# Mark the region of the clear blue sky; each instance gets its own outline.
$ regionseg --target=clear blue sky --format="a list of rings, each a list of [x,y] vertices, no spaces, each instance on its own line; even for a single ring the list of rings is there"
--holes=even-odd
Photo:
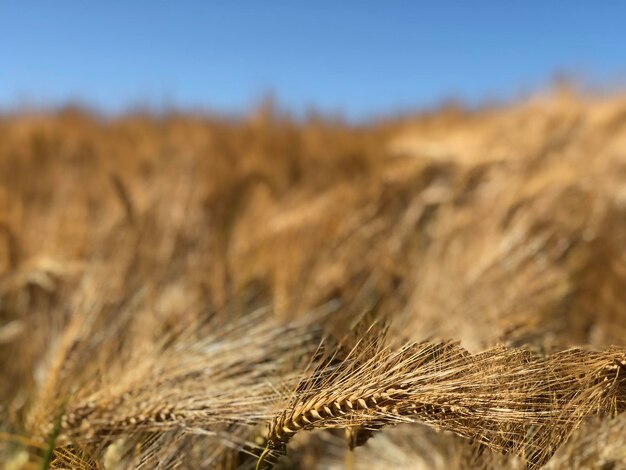
[[[557,71],[567,73],[596,84],[626,85],[626,2],[610,1],[489,1],[374,2],[358,1],[177,1],[64,1],[0,0],[0,110],[25,104],[50,106],[78,100],[107,112],[117,112],[139,105],[190,107],[237,113],[251,108],[265,93],[272,92],[281,105],[299,112],[312,105],[324,112],[340,111],[352,119],[433,105],[452,96],[474,104],[486,99],[507,98],[546,86]]]

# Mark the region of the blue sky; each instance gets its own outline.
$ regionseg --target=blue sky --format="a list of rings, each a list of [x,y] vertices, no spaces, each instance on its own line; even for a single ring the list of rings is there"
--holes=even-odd
[[[626,85],[626,2],[532,1],[455,2],[277,1],[171,2],[136,0],[103,2],[0,0],[0,110],[22,105],[51,106],[79,100],[106,112],[116,113],[135,106],[202,108],[231,113],[245,112],[271,92],[283,107],[299,112],[313,106],[320,111],[358,118],[428,107],[452,97],[474,104],[493,99],[506,99],[548,86],[555,73],[565,73],[600,87]]]

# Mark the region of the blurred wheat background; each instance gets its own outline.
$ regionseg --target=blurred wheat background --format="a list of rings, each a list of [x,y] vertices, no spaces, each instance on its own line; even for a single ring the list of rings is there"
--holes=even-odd
[[[515,104],[470,110],[450,105],[428,113],[359,126],[317,117],[295,120],[267,105],[242,120],[173,114],[157,118],[146,113],[106,120],[71,107],[55,113],[7,114],[0,121],[0,454],[4,468],[272,468],[569,468],[626,468],[626,249],[626,99],[619,95],[591,98],[561,88]]]

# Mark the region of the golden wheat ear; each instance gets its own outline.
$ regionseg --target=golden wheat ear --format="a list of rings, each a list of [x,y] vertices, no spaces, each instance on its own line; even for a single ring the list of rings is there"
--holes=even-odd
[[[363,349],[333,367],[317,369],[307,382],[299,386],[291,401],[270,423],[268,438],[271,449],[283,450],[298,432],[315,429],[343,428],[348,430],[349,446],[354,447],[364,443],[373,431],[399,423],[422,422],[437,428],[448,430],[499,452],[523,455],[532,468],[544,464],[560,444],[588,417],[596,414],[611,415],[624,411],[626,403],[626,350],[613,349],[602,352],[573,349],[549,356],[541,356],[524,349],[497,347],[473,356],[454,342],[432,342],[410,343],[396,349],[381,346],[379,341],[375,347]],[[362,430],[370,431],[358,438]]]

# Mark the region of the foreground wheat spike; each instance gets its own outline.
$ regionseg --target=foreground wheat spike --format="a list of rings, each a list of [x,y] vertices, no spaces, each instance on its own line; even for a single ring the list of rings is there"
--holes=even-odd
[[[374,430],[405,422],[421,422],[450,431],[504,453],[515,453],[523,457],[530,467],[541,466],[586,417],[597,414],[617,414],[626,407],[626,350],[614,349],[602,352],[573,349],[546,357],[536,355],[526,350],[498,347],[472,356],[455,342],[423,342],[408,344],[398,349],[376,346],[350,355],[338,365],[318,369],[299,387],[290,404],[270,422],[267,453],[282,453],[296,432],[318,428],[348,428],[361,427]]]
[[[269,420],[275,411],[275,403],[286,396],[286,392],[298,384],[303,376],[291,370],[303,369],[299,364],[315,350],[319,340],[313,338],[315,329],[305,322],[286,324],[278,322],[268,310],[260,310],[239,318],[215,316],[202,323],[194,322],[162,343],[125,351],[125,364],[120,364],[118,369],[102,370],[94,379],[72,384],[74,388],[47,387],[55,393],[47,392],[36,410],[31,435],[44,439],[50,432],[51,422],[39,417],[40,408],[51,416],[61,400],[65,404],[60,419],[55,451],[57,461],[63,456],[78,455],[69,447],[82,446],[86,455],[101,460],[108,456],[120,466],[129,465],[133,468],[154,468],[155,461],[165,468],[164,462],[168,459],[174,462],[177,456],[172,450],[189,451],[184,447],[195,437],[203,438],[204,460],[211,458],[213,450],[223,445],[235,449],[244,447],[246,438],[256,426]],[[167,445],[152,445],[162,436],[168,436]],[[206,451],[207,442],[212,442]]]

